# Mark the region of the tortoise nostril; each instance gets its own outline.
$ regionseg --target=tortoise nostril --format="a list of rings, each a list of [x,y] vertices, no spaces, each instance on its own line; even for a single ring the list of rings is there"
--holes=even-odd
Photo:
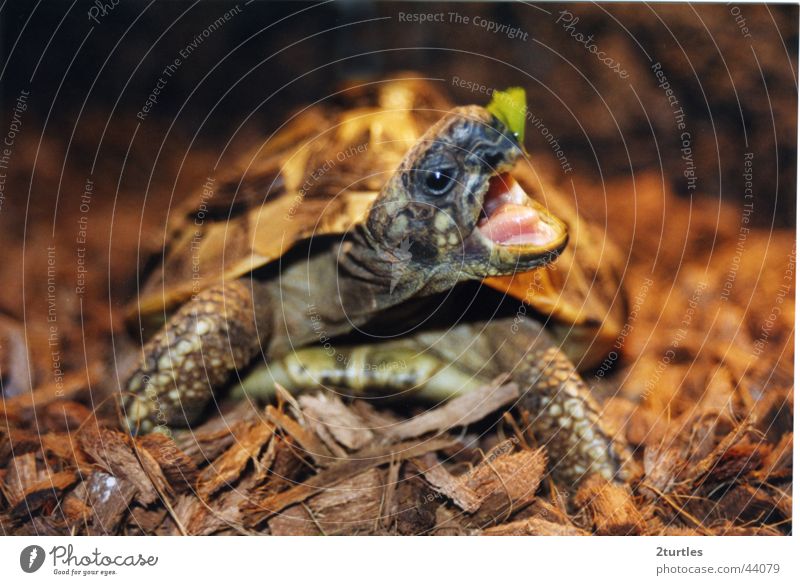
[[[489,153],[485,158],[484,161],[487,167],[491,169],[494,169],[503,161],[504,157],[501,152]]]

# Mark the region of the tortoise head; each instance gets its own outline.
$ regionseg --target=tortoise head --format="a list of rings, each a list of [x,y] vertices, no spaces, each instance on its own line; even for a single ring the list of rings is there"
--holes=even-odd
[[[421,289],[436,292],[446,290],[457,282],[527,271],[555,260],[567,244],[567,226],[527,195],[508,172],[522,153],[519,143],[514,135],[503,123],[481,106],[454,108],[425,133],[408,152],[372,206],[366,224],[368,236],[383,256],[392,262],[392,280],[410,279]]]

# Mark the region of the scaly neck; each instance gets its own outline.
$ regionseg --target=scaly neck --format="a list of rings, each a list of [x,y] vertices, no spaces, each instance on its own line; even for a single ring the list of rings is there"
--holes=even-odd
[[[415,264],[408,247],[401,245],[394,249],[387,249],[374,240],[364,225],[353,232],[337,251],[337,273],[341,282],[340,293],[342,304],[346,314],[353,319],[364,322],[379,312],[400,304],[420,293],[427,283],[427,271]]]

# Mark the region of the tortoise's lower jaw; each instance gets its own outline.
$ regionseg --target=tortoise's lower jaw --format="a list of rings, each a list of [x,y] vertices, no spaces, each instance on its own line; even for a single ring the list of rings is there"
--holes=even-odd
[[[474,235],[477,242],[490,250],[494,272],[499,273],[508,273],[530,269],[554,261],[566,245],[568,236],[566,225],[560,220],[551,214],[541,205],[529,197],[509,173],[502,173],[492,177],[485,195],[480,217]]]

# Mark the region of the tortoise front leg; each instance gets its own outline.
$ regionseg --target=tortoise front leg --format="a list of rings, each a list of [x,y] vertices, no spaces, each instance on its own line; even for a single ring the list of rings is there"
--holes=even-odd
[[[627,458],[625,447],[613,435],[602,421],[600,407],[570,361],[556,346],[544,349],[534,350],[525,359],[513,376],[517,383],[529,389],[524,398],[524,404],[531,414],[532,429],[537,438],[547,449],[553,474],[567,484],[575,487],[584,478],[596,473],[608,480],[624,479],[623,464]]]
[[[143,346],[143,359],[136,371],[128,378],[122,400],[123,414],[131,432],[150,432],[160,427],[186,426],[195,422],[213,397],[213,391],[225,386],[235,371],[246,366],[259,350],[261,340],[269,336],[269,319],[264,315],[269,306],[266,286],[257,280],[241,279],[202,291],[170,318],[164,328]]]
[[[609,480],[623,478],[628,454],[625,446],[603,422],[601,408],[571,362],[559,348],[545,328],[537,321],[527,318],[499,318],[491,322],[461,325],[450,330],[441,342],[435,343],[435,337],[427,334],[420,339],[421,343],[434,344],[443,357],[462,361],[469,360],[474,368],[477,359],[488,365],[483,370],[484,374],[497,375],[508,372],[523,394],[519,404],[530,412],[530,427],[537,439],[547,450],[552,474],[563,483],[575,488],[584,477],[597,473]]]
[[[410,395],[417,399],[434,402],[449,399],[487,384],[492,380],[481,378],[458,362],[444,360],[434,352],[429,352],[414,338],[403,339],[353,346],[312,346],[300,349],[278,359],[254,367],[248,375],[233,391],[259,400],[271,400],[275,394],[275,385],[279,384],[293,394],[328,387],[351,395],[387,398],[402,398]]]

